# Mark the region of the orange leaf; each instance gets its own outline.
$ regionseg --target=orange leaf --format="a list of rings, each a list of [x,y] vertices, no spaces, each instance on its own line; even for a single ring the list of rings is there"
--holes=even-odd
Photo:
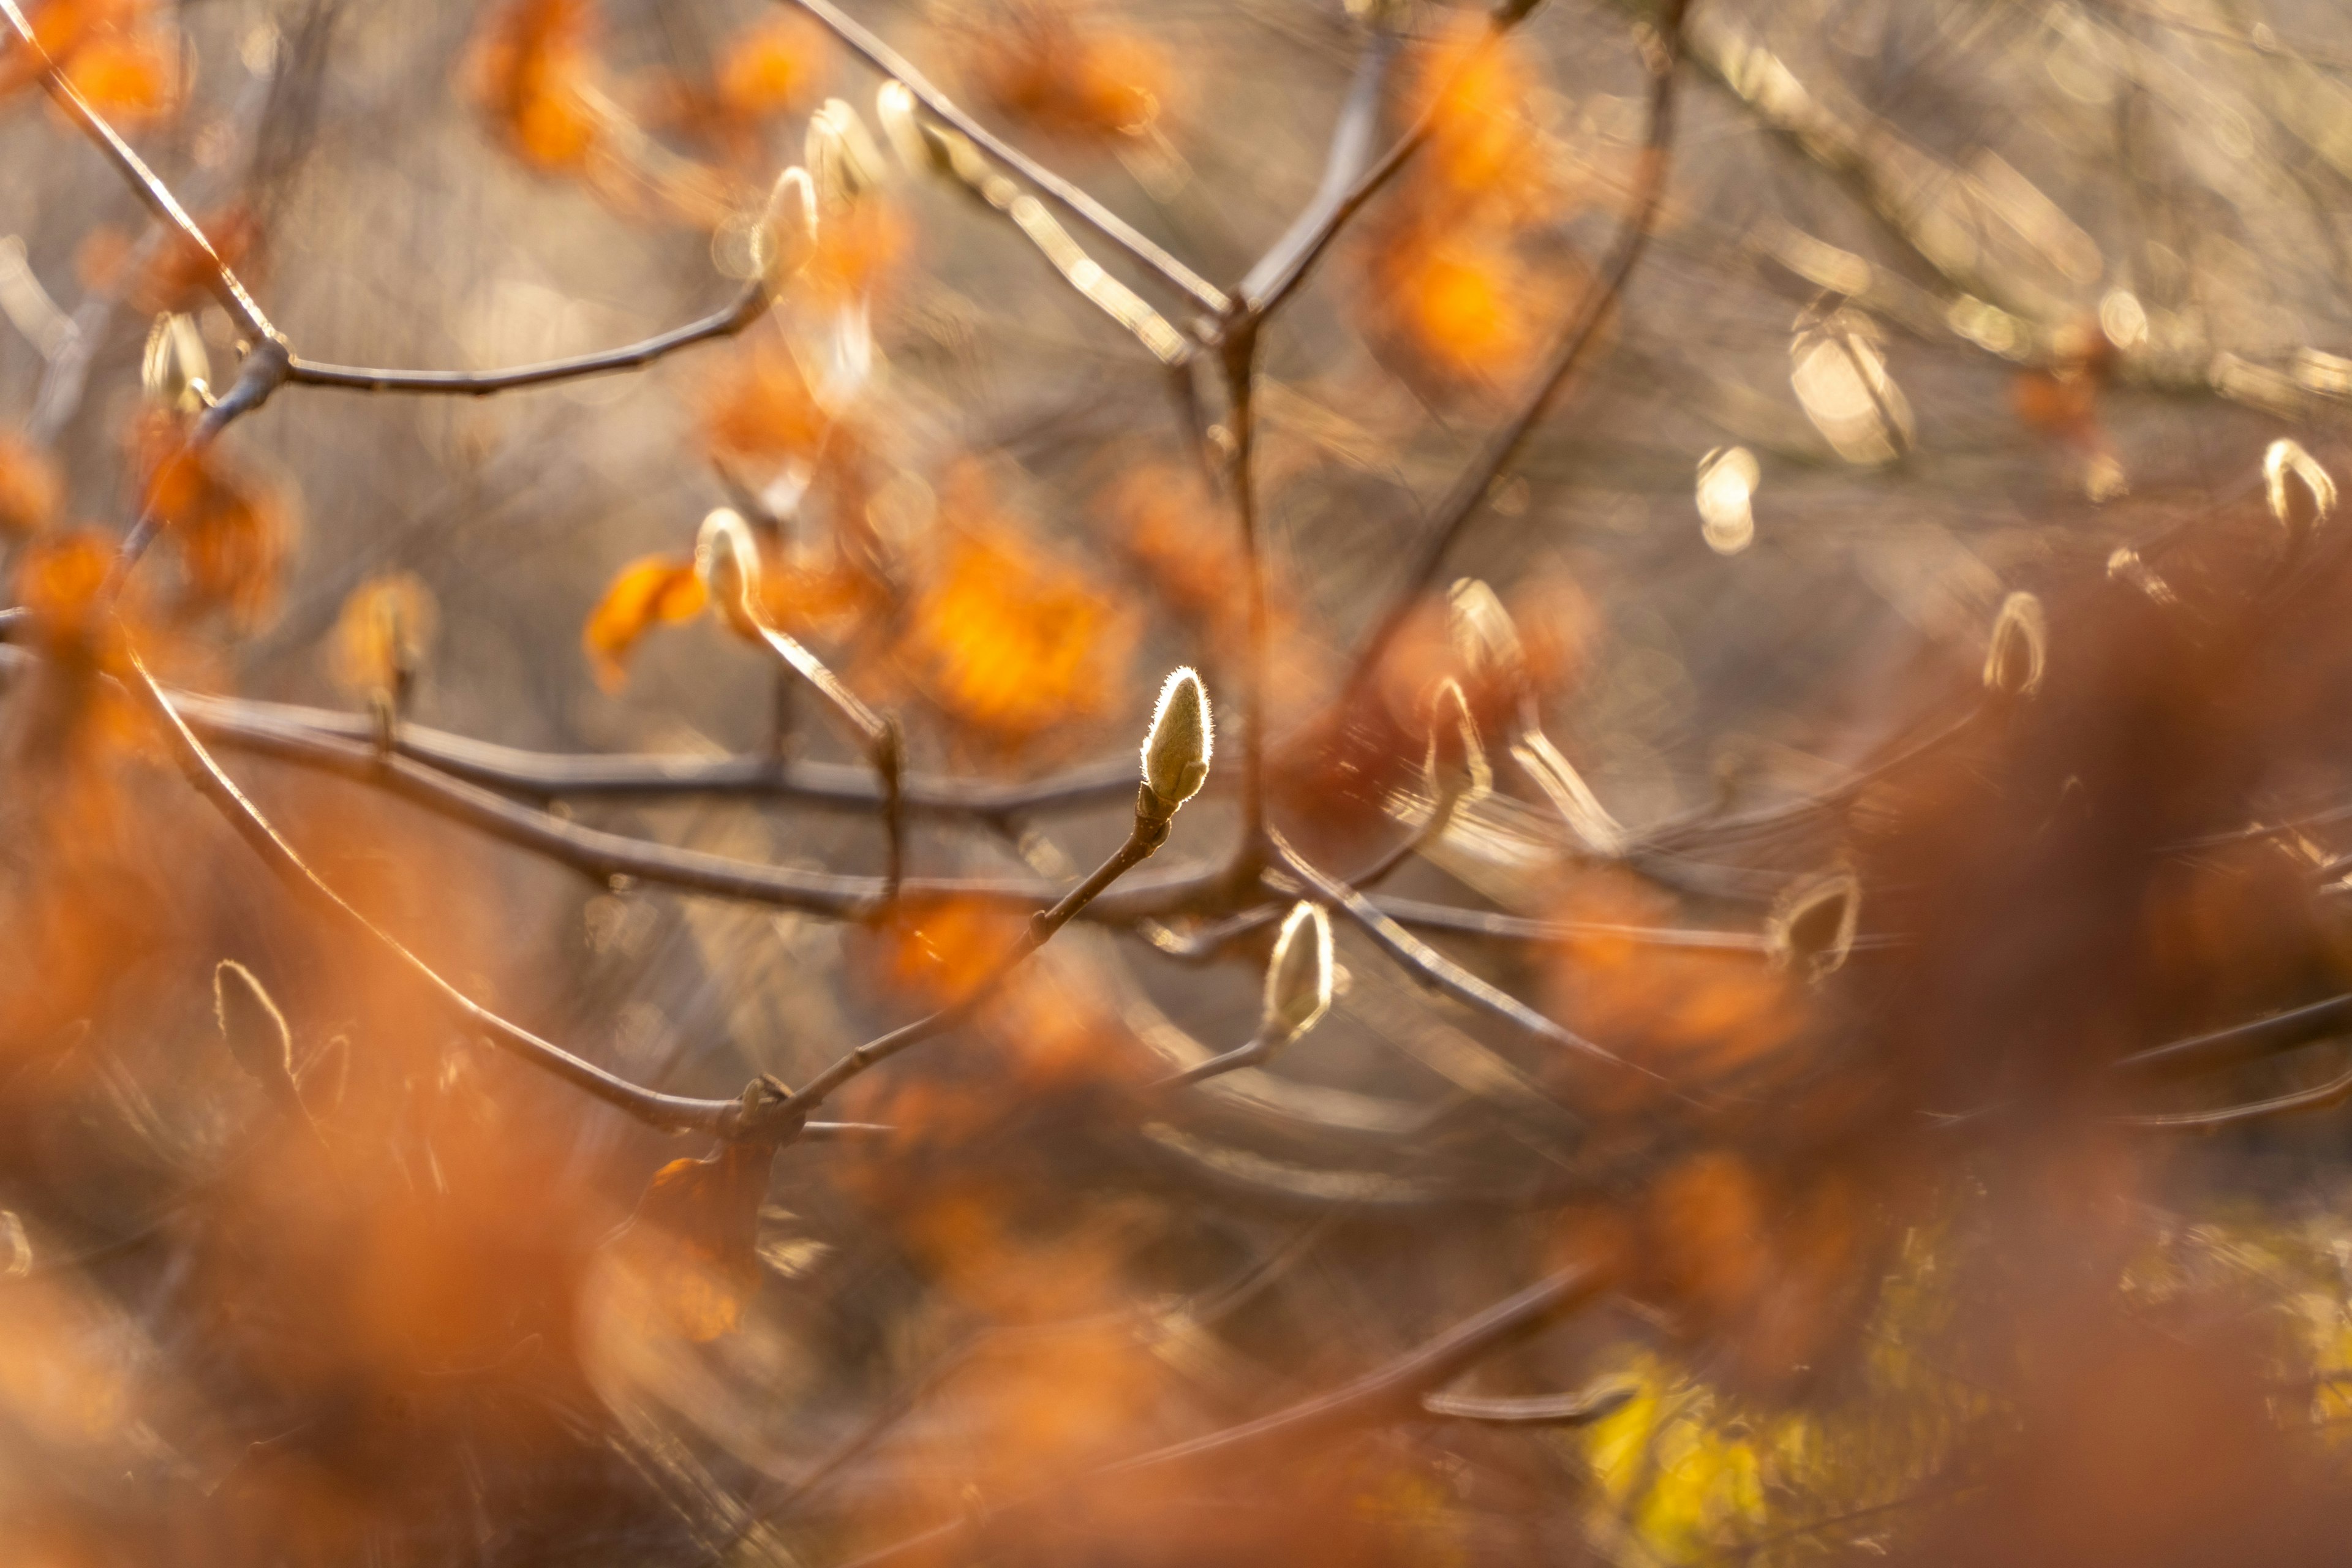
[[[898,656],[936,704],[965,725],[1004,744],[1018,744],[1060,724],[1101,711],[1119,687],[1132,639],[1132,621],[1100,584],[1028,539],[1016,519],[994,507],[976,476],[968,469],[950,484],[940,515],[953,523],[930,581],[915,604]]]
[[[628,563],[615,576],[583,627],[583,643],[600,685],[608,690],[617,689],[625,680],[625,658],[635,644],[654,624],[684,622],[700,612],[706,601],[706,591],[690,561],[665,555],[649,555]]]
[[[144,506],[173,539],[181,554],[190,608],[225,607],[241,626],[253,625],[273,602],[293,529],[293,513],[281,492],[240,470],[218,447],[199,449],[187,447],[177,421],[158,411],[142,423],[135,436],[145,474]]]
[[[59,477],[49,457],[18,437],[0,431],[0,536],[30,534],[46,527],[57,510],[62,489]]]
[[[741,118],[754,119],[793,112],[810,102],[824,76],[824,35],[814,24],[796,15],[782,15],[757,22],[737,33],[725,47],[716,73],[717,96],[725,111]]]
[[[717,456],[739,459],[772,459],[785,457],[813,458],[820,451],[829,421],[787,351],[778,344],[762,342],[737,357],[704,406],[708,444]]]
[[[492,12],[477,38],[467,72],[473,92],[524,161],[547,171],[574,169],[584,163],[597,135],[597,121],[583,90],[591,85],[599,67],[593,47],[597,20],[591,0],[512,0]]]
[[[761,1279],[757,1241],[759,1212],[768,1187],[774,1145],[731,1142],[706,1159],[678,1159],[661,1167],[651,1179],[631,1220],[605,1244],[606,1258],[617,1266],[635,1315],[642,1325],[699,1343],[716,1339],[737,1327]]]
[[[431,640],[436,618],[435,599],[429,588],[412,573],[399,572],[371,577],[346,596],[334,634],[332,660],[334,679],[348,689],[363,692],[394,689],[417,668]]]
[[[1049,132],[1092,140],[1140,133],[1157,121],[1171,75],[1160,50],[1148,40],[1090,22],[1074,6],[1045,0],[998,14],[980,31],[971,65],[983,94],[1003,113]]]

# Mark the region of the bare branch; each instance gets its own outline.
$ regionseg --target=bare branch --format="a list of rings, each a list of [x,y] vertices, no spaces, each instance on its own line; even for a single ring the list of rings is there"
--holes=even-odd
[[[762,284],[756,280],[744,286],[732,301],[702,318],[621,348],[491,372],[413,371],[351,366],[316,362],[294,356],[286,377],[290,384],[367,392],[481,396],[516,389],[541,386],[641,367],[688,347],[736,335],[762,317],[769,299]]]
[[[925,78],[908,61],[827,0],[785,0],[809,13],[874,68],[906,86],[929,111],[1045,195],[1065,210],[1213,314],[1223,317],[1232,304],[1225,294],[1071,182],[1047,169],[988,130]]]
[[[1676,84],[1685,0],[1664,0],[1652,74],[1647,132],[1633,207],[1622,225],[1612,255],[1582,295],[1577,310],[1518,410],[1494,434],[1434,510],[1435,523],[1390,606],[1355,653],[1344,694],[1352,699],[1412,614],[1423,593],[1433,584],[1456,541],[1481,511],[1493,485],[1549,408],[1559,389],[1580,363],[1615,306],[1646,247],[1663,200],[1674,129]]]
[[[1342,1387],[1250,1422],[1121,1461],[1002,1507],[924,1531],[857,1560],[848,1568],[877,1568],[1045,1511],[1073,1490],[1092,1485],[1128,1485],[1142,1475],[1209,1470],[1265,1458],[1276,1451],[1292,1453],[1341,1436],[1413,1416],[1423,1395],[1451,1381],[1485,1358],[1598,1298],[1612,1283],[1607,1274],[1593,1266],[1579,1265],[1559,1271]]]
[[[21,47],[37,62],[44,89],[81,128],[157,217],[172,226],[206,258],[211,288],[229,315],[257,342],[284,342],[280,334],[212,243],[163,183],[102,116],[77,91],[45,49],[16,0],[0,0],[0,5]]]
[[[1579,1036],[1465,970],[1408,932],[1359,892],[1320,871],[1300,856],[1274,830],[1268,829],[1268,844],[1281,867],[1302,879],[1315,900],[1347,916],[1391,957],[1428,984],[1473,1006],[1507,1021],[1531,1036],[1564,1048],[1580,1058],[1664,1085],[1663,1077]]]

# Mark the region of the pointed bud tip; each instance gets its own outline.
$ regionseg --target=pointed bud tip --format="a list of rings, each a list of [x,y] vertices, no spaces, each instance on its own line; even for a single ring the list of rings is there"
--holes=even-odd
[[[284,1017],[258,979],[237,961],[224,959],[216,965],[215,976],[215,1019],[225,1042],[241,1068],[266,1087],[275,1089],[290,1080],[291,1037]]]
[[[2045,674],[2047,657],[2047,621],[2042,604],[2034,595],[2021,591],[2010,594],[2000,607],[1991,632],[1981,679],[1989,691],[2006,696],[2030,695],[2038,688]]]
[[[1332,931],[1328,916],[1321,906],[1302,901],[1294,905],[1282,924],[1268,966],[1264,1005],[1265,1029],[1271,1037],[1293,1039],[1314,1026],[1329,1007],[1333,994],[1335,969]]]
[[[1465,802],[1481,798],[1491,790],[1493,774],[1466,696],[1458,681],[1448,678],[1439,683],[1430,700],[1429,743],[1424,763],[1424,782],[1440,810],[1448,811]]]
[[[1208,699],[1199,675],[1189,667],[1180,667],[1170,674],[1161,689],[1141,751],[1142,779],[1161,800],[1173,806],[1196,795],[1207,778],[1213,751],[1213,728]]]
[[[1465,578],[1456,580],[1448,593],[1449,633],[1457,653],[1472,674],[1484,679],[1499,678],[1514,689],[1524,689],[1528,679],[1525,647],[1517,625],[1491,586],[1481,579]]]
[[[736,628],[749,635],[755,629],[750,607],[758,594],[760,562],[759,547],[745,519],[732,508],[718,507],[706,515],[698,534],[694,566],[709,596]]]
[[[1817,981],[1843,965],[1853,948],[1857,933],[1860,891],[1858,880],[1851,869],[1843,868],[1796,885],[1784,893],[1768,925],[1768,948],[1776,966],[1801,971],[1808,980]]]
[[[2332,477],[2301,445],[2291,439],[2280,438],[2271,443],[2264,455],[2263,468],[2268,503],[2273,515],[2280,523],[2297,532],[2325,519],[2333,510],[2337,496]]]

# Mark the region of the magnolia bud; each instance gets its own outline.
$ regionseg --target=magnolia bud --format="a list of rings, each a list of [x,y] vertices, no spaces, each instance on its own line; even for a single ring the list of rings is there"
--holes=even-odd
[[[1514,621],[1490,586],[1480,579],[1457,579],[1449,592],[1449,628],[1455,648],[1473,675],[1496,682],[1516,696],[1524,692],[1528,680],[1524,646]]]
[[[274,1099],[283,1100],[294,1097],[290,1032],[280,1012],[257,978],[235,960],[222,960],[216,966],[215,982],[216,1017],[225,1043],[238,1066]]]
[[[1187,666],[1172,671],[1161,689],[1140,754],[1143,783],[1170,812],[1199,792],[1208,775],[1213,742],[1210,707],[1200,677]]]
[[[760,221],[751,237],[753,261],[760,277],[772,290],[798,270],[814,250],[818,230],[818,214],[814,184],[807,171],[796,165],[786,168],[776,180]]]
[[[695,567],[710,598],[739,634],[756,637],[760,629],[754,606],[760,591],[760,555],[757,542],[743,517],[731,508],[719,507],[707,514],[698,536]]]
[[[913,92],[902,82],[892,80],[883,83],[877,95],[877,113],[885,139],[907,172],[919,176],[940,173],[948,167],[944,153],[923,130]]]
[[[1265,988],[1263,1038],[1271,1041],[1288,1041],[1310,1029],[1328,1009],[1332,999],[1334,969],[1332,932],[1328,916],[1322,907],[1302,901],[1294,905],[1282,924],[1269,962]]]
[[[2038,688],[2045,673],[2047,635],[2045,616],[2040,601],[2032,594],[2021,591],[2011,594],[2000,607],[1991,635],[1981,678],[1988,690],[2002,696],[2030,695]]]
[[[2273,441],[2266,450],[2263,466],[2269,506],[2275,519],[2298,537],[2333,511],[2336,489],[2328,472],[2296,442],[2284,438]]]
[[[182,414],[194,414],[205,405],[210,373],[208,355],[194,319],[179,313],[156,316],[147,340],[142,365],[142,387],[149,398],[159,406]]]
[[[1842,869],[1821,878],[1798,884],[1783,895],[1768,925],[1767,944],[1776,966],[1796,970],[1815,982],[1843,965],[1853,946],[1858,921],[1859,884],[1852,870]]]
[[[881,185],[887,174],[887,165],[878,144],[854,107],[843,100],[830,99],[812,116],[806,135],[804,158],[820,207],[828,215],[840,212],[866,193]]]
[[[1430,742],[1424,765],[1424,782],[1434,801],[1433,821],[1443,821],[1462,805],[1481,798],[1491,790],[1493,775],[1465,693],[1457,681],[1448,678],[1440,683],[1431,701]]]

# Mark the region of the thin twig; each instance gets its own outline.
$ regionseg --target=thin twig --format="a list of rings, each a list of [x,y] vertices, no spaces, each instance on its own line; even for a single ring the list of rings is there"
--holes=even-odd
[[[1160,820],[1156,835],[1139,811],[1135,827],[1119,848],[1053,906],[1034,915],[1023,935],[956,1001],[848,1052],[793,1095],[791,1105],[801,1112],[815,1108],[845,1083],[900,1051],[939,1035],[970,1018],[1022,963],[1119,878],[1154,853],[1165,837],[1166,819]]]
[[[1549,409],[1559,389],[1580,363],[1622,293],[1646,247],[1663,200],[1674,129],[1676,84],[1685,0],[1664,0],[1661,9],[1641,178],[1633,210],[1622,225],[1612,256],[1583,294],[1578,309],[1518,410],[1490,438],[1436,509],[1434,526],[1389,607],[1354,655],[1343,697],[1352,700],[1412,613],[1468,523],[1481,511],[1494,484]]]
[[[1245,626],[1241,680],[1242,734],[1241,828],[1233,870],[1236,886],[1255,882],[1264,857],[1266,664],[1269,629],[1264,552],[1255,487],[1254,457],[1255,443],[1253,394],[1259,336],[1254,321],[1241,320],[1229,323],[1222,348],[1234,447],[1230,480],[1244,563]]]
[[[742,1100],[707,1100],[672,1095],[645,1089],[562,1049],[480,1005],[347,901],[314,872],[222,769],[173,708],[135,653],[127,655],[131,690],[156,721],[188,778],[273,872],[310,907],[390,953],[444,1004],[497,1045],[528,1063],[658,1130],[736,1135],[747,1107]]]
[[[1580,1264],[1556,1273],[1346,1385],[1263,1417],[1118,1462],[984,1512],[933,1528],[856,1560],[848,1568],[877,1568],[1047,1511],[1075,1490],[1095,1485],[1130,1486],[1139,1478],[1171,1471],[1204,1471],[1299,1451],[1338,1436],[1414,1416],[1423,1395],[1447,1384],[1486,1357],[1598,1298],[1612,1283],[1603,1270]]]
[[[1570,1031],[1465,969],[1413,936],[1353,889],[1315,868],[1270,828],[1267,842],[1280,866],[1303,881],[1313,899],[1346,916],[1388,954],[1412,973],[1466,1004],[1507,1021],[1528,1034],[1565,1049],[1582,1058],[1661,1084],[1667,1082],[1660,1075]]]
[[[1011,168],[1067,212],[1213,315],[1222,316],[1231,308],[1226,295],[1087,193],[995,135],[930,82],[904,58],[827,0],[784,0],[806,11],[878,72],[903,84],[934,116],[959,131],[994,159]]]
[[[702,318],[619,348],[500,370],[476,372],[403,370],[352,366],[316,362],[295,356],[286,376],[289,384],[366,392],[479,396],[640,368],[676,352],[703,342],[734,336],[761,319],[769,303],[765,288],[756,280],[744,286],[733,300]]]
[[[2117,1119],[2123,1125],[2151,1131],[2211,1131],[2251,1123],[2277,1116],[2335,1107],[2352,1098],[2352,1068],[2348,1068],[2320,1085],[2260,1100],[2208,1110],[2129,1115]]]
[[[1424,1414],[1441,1418],[1486,1426],[1549,1427],[1584,1426],[1597,1422],[1626,1405],[1639,1392],[1632,1386],[1620,1384],[1598,1392],[1583,1391],[1549,1395],[1490,1397],[1441,1393],[1426,1394],[1420,1402]]]
[[[257,342],[284,342],[280,334],[213,244],[164,184],[101,115],[79,92],[43,47],[16,0],[0,0],[0,5],[21,46],[37,60],[43,87],[109,159],[152,213],[175,229],[207,259],[208,285],[232,318]]]

